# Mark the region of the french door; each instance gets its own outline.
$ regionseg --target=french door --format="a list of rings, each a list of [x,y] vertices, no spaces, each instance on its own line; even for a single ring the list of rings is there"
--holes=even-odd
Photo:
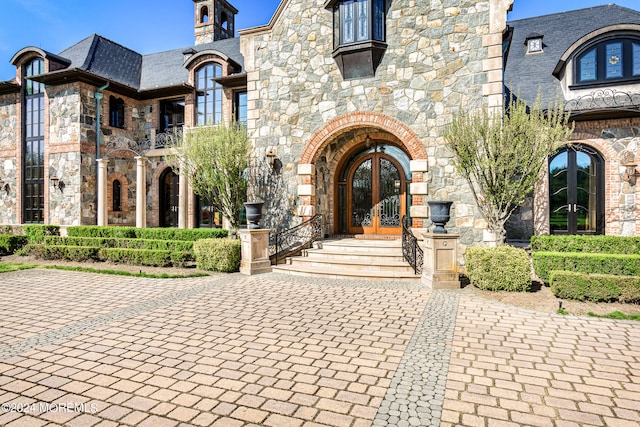
[[[169,168],[160,176],[159,185],[159,223],[160,227],[177,227],[178,223],[179,177]]]
[[[552,234],[602,234],[604,230],[604,170],[602,157],[595,151],[585,146],[565,147],[549,161],[549,190],[550,230]]]
[[[359,159],[351,168],[348,175],[348,186],[347,193],[348,207],[347,211],[348,225],[348,233],[353,234],[401,234],[401,218],[406,213],[405,182],[405,175],[399,163],[391,157],[382,153],[373,153]]]

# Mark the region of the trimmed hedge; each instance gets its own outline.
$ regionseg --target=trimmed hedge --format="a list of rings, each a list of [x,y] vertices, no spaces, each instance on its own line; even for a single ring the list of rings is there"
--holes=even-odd
[[[640,276],[640,255],[616,254],[612,254],[549,252],[535,252],[532,254],[534,267],[536,273],[545,283],[549,283],[550,277],[550,272],[554,270],[576,272],[588,274],[607,274],[625,276]]]
[[[0,254],[6,255],[11,254],[25,246],[28,242],[27,236],[16,235],[10,234],[0,234]]]
[[[42,243],[45,236],[60,236],[60,226],[56,225],[50,225],[34,224],[32,225],[27,225],[23,226],[24,231],[28,239],[29,243]]]
[[[191,258],[191,254],[187,252],[177,252],[158,250],[135,249],[115,248],[103,248],[100,252],[100,257],[112,262],[117,262],[139,265],[163,267],[167,267],[172,265],[177,266],[184,266],[185,262]]]
[[[570,299],[582,301],[587,300],[597,302],[601,302],[618,301],[626,303],[636,303],[640,302],[640,277],[627,277],[611,275],[597,274],[590,275],[582,273],[565,271],[552,271],[549,273],[550,279],[550,287],[555,296],[559,298]]]
[[[230,272],[235,272],[239,271],[241,255],[241,244],[240,240],[222,239],[202,239],[194,242],[194,251],[196,260],[197,268],[203,270],[209,271]]]
[[[154,240],[169,240],[192,241],[205,238],[222,238],[227,237],[229,231],[222,229],[188,229],[166,228],[142,228],[128,227],[106,226],[73,226],[67,228],[67,235],[71,237],[90,237],[143,239]]]
[[[531,268],[529,258],[525,250],[509,246],[491,247],[474,246],[468,248],[465,255],[467,274],[471,283],[479,289],[497,291],[514,291],[525,292],[531,289]]]
[[[98,246],[110,248],[138,249],[157,250],[163,250],[185,252],[192,252],[193,248],[193,241],[170,240],[131,239],[103,237],[69,237],[52,236],[44,238],[45,245],[66,245],[89,246]]]
[[[61,259],[80,262],[90,260],[95,260],[99,259],[100,247],[82,246],[65,246],[63,245],[53,246],[38,244],[29,244],[28,249],[29,253],[37,258],[49,260],[59,260]]]
[[[589,253],[612,254],[631,254],[640,255],[640,237],[606,236],[557,236],[541,235],[531,237],[531,248],[533,252],[578,252]]]

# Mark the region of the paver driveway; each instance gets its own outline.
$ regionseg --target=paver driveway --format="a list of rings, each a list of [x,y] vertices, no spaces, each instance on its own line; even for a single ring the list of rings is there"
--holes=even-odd
[[[157,280],[56,271],[29,270],[1,275],[0,348],[0,425],[17,426],[66,425],[70,426],[259,425],[277,426],[462,425],[640,425],[640,328],[637,323],[567,317],[531,312],[483,300],[464,290],[430,292],[415,284],[338,281],[289,277],[273,274],[251,277],[224,275],[193,279]]]

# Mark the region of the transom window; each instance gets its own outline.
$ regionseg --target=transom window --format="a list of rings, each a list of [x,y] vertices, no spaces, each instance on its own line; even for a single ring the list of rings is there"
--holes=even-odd
[[[222,86],[214,80],[222,75],[222,68],[219,64],[209,63],[199,68],[196,72],[196,107],[197,125],[199,126],[220,124],[222,118]]]
[[[576,84],[602,83],[613,82],[625,79],[640,79],[640,39],[612,39],[601,42],[589,48],[578,56],[576,62]]]

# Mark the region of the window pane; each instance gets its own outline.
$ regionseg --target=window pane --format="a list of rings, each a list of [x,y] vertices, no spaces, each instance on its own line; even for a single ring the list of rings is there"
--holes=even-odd
[[[582,56],[580,60],[580,82],[594,81],[597,79],[597,75],[596,71],[597,67],[596,53],[596,49],[593,49]]]
[[[623,77],[622,71],[623,67],[623,61],[622,42],[618,43],[611,43],[606,45],[606,79],[618,78]]]
[[[557,155],[551,162],[549,168],[550,190],[550,227],[552,231],[568,231],[569,214],[568,187],[568,155],[566,151]]]
[[[368,0],[358,0],[357,4],[358,6],[358,41],[369,39],[368,32],[369,21],[368,8]]]
[[[343,30],[343,43],[349,43],[354,42],[354,0],[347,0],[342,4]]]
[[[633,43],[633,76],[640,76],[640,44]]]
[[[384,41],[384,25],[385,21],[384,6],[384,0],[374,0],[373,9],[373,13],[374,17],[373,24],[373,37],[375,40]]]

